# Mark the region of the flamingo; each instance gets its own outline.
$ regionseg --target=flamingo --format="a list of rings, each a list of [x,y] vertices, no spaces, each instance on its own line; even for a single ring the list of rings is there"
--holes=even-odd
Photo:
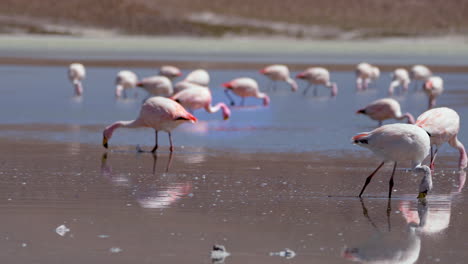
[[[222,84],[226,88],[225,92],[227,96],[231,102],[231,106],[236,104],[227,91],[230,90],[235,94],[242,98],[241,105],[245,105],[244,104],[245,97],[254,97],[258,98],[263,99],[263,105],[268,106],[270,102],[269,96],[265,93],[260,92],[257,82],[253,79],[244,77],[245,78],[240,78],[234,79],[229,82]]]
[[[441,107],[428,110],[419,116],[416,121],[416,125],[424,129],[431,135],[430,139],[431,149],[431,161],[430,166],[433,170],[436,156],[438,150],[441,145],[447,142],[454,148],[458,150],[460,155],[459,158],[459,168],[463,169],[467,167],[467,155],[463,144],[459,141],[457,137],[460,127],[460,118],[456,111],[446,107]],[[433,146],[435,146],[435,151],[433,152]]]
[[[303,94],[305,95],[312,84],[313,86],[314,84],[314,96],[317,96],[317,89],[316,85],[323,85],[331,89],[331,95],[332,97],[337,95],[338,91],[338,89],[336,83],[332,82],[330,82],[330,74],[328,70],[324,68],[320,67],[311,67],[313,68],[309,68],[302,72],[297,75],[296,77],[300,79],[304,79],[309,82],[309,83],[308,87],[304,90]]]
[[[261,70],[260,69],[260,73],[265,75],[270,78],[273,82],[275,85],[276,81],[284,81],[288,83],[291,87],[292,91],[294,92],[298,90],[298,86],[295,80],[290,77],[290,73],[288,67],[284,65],[271,65],[265,68]],[[274,86],[274,90],[276,90],[276,86]]]
[[[173,94],[173,89],[171,81],[167,77],[163,76],[151,76],[153,77],[149,77],[142,79],[139,83],[138,81],[137,86],[142,88],[144,89],[150,94],[154,96],[163,96],[167,97]]]
[[[125,98],[126,96],[126,92],[124,92],[128,89],[135,88],[137,84],[138,80],[137,76],[134,72],[126,70],[121,70],[123,71],[118,72],[115,82],[116,83],[116,87],[115,94],[116,98],[120,98],[122,95],[122,91],[124,95]]]
[[[428,79],[428,78],[432,76],[432,74],[431,70],[427,67],[423,65],[414,65],[411,69],[410,74],[410,78],[415,81],[415,87],[417,87],[417,81],[424,81]]]
[[[431,76],[433,77],[429,77],[423,85],[423,89],[429,97],[429,100],[428,109],[430,109],[435,106],[436,100],[437,97],[441,95],[444,89],[443,84],[443,80],[441,77],[437,76]]]
[[[202,87],[206,89],[208,89],[208,87],[198,85],[194,83],[192,83],[185,81],[180,81],[174,85],[174,94],[175,94],[183,90],[184,90],[195,87]]]
[[[377,67],[370,64],[366,62],[362,62],[357,65],[356,70],[356,86],[358,91],[364,90],[368,88],[369,83],[371,83],[371,81],[376,81],[380,76],[380,69]]]
[[[383,165],[388,161],[394,161],[393,171],[389,183],[389,193],[388,197],[391,198],[394,183],[393,178],[397,164],[397,162],[410,160],[412,164],[413,171],[424,171],[424,176],[419,187],[419,193],[418,198],[424,198],[432,188],[432,180],[431,171],[427,165],[420,165],[429,153],[430,143],[430,139],[428,133],[418,126],[407,124],[392,124],[382,126],[370,132],[360,133],[352,138],[353,143],[369,149],[384,161],[368,176],[359,196],[360,198],[372,178]]]
[[[81,81],[86,78],[86,73],[84,65],[80,63],[73,63],[69,65],[68,74],[68,76],[70,80],[73,84],[75,89],[75,95],[80,97],[83,93],[83,87]]]
[[[192,88],[183,90],[170,97],[187,109],[193,110],[203,108],[209,113],[214,113],[222,109],[223,119],[225,120],[229,119],[231,113],[228,107],[223,103],[219,103],[214,106],[211,105],[212,99],[211,93],[209,89],[202,86],[195,85]]]
[[[197,84],[202,86],[209,87],[210,77],[207,71],[203,69],[198,69],[189,73],[184,80],[184,81]]]
[[[394,91],[395,88],[401,86],[405,92],[408,91],[408,87],[410,82],[410,78],[407,70],[402,68],[397,68],[392,74],[393,76],[391,84],[390,84],[388,92],[390,96],[393,95]]]
[[[176,66],[165,65],[163,66],[161,66],[159,70],[159,75],[164,76],[172,80],[182,75],[182,73],[179,68],[175,67]]]
[[[103,146],[108,149],[108,141],[112,136],[113,132],[118,128],[122,127],[127,128],[149,127],[155,129],[155,145],[151,152],[154,153],[158,147],[158,131],[162,130],[168,133],[170,144],[170,150],[172,153],[174,149],[171,134],[172,130],[181,124],[188,121],[193,123],[197,122],[197,118],[185,110],[185,108],[178,103],[170,99],[156,96],[147,99],[142,106],[139,115],[135,120],[129,121],[118,121],[105,128],[103,132]]]
[[[401,111],[400,104],[395,100],[391,98],[382,98],[384,99],[379,99],[372,102],[365,107],[361,109],[356,112],[358,114],[363,114],[369,116],[373,120],[379,121],[379,126],[382,126],[382,121],[389,119],[394,119],[401,120],[407,118],[408,124],[415,124],[414,117],[409,113],[402,114]]]

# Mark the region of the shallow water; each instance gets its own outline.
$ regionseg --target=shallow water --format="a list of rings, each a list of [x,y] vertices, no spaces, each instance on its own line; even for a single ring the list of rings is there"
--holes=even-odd
[[[210,115],[200,110],[195,112],[200,122],[179,127],[174,133],[176,151],[170,156],[165,135],[160,138],[161,147],[156,156],[134,151],[137,144],[150,149],[154,139],[151,129],[117,131],[110,142],[110,150],[106,151],[100,146],[102,129],[114,120],[134,119],[145,94],[140,90],[138,98],[115,102],[113,80],[118,69],[89,67],[82,100],[72,99],[72,88],[65,76],[66,69],[55,67],[19,67],[1,66],[0,73],[3,83],[0,93],[0,139],[2,160],[0,174],[0,207],[4,213],[0,221],[0,258],[6,263],[211,263],[210,250],[214,244],[224,245],[231,254],[224,263],[349,263],[352,259],[370,263],[380,260],[390,263],[465,263],[468,242],[462,234],[468,232],[465,221],[468,208],[463,187],[467,173],[455,170],[458,160],[457,152],[446,145],[441,150],[434,176],[434,189],[425,203],[418,203],[416,196],[420,176],[401,168],[397,171],[392,202],[388,204],[386,197],[390,165],[386,166],[368,187],[362,201],[356,197],[366,177],[379,162],[368,152],[350,144],[350,137],[359,132],[372,130],[377,123],[353,112],[371,101],[384,96],[390,77],[385,72],[375,88],[363,93],[355,94],[353,72],[331,72],[340,89],[338,97],[331,100],[327,88],[320,87],[318,97],[290,92],[283,83],[271,95],[271,107],[261,107],[260,100],[247,99],[245,108],[234,108],[230,121],[222,121],[220,113]],[[466,118],[468,109],[467,75],[445,73],[446,91],[437,104],[455,108],[462,118],[462,131],[467,131]],[[264,90],[268,84],[267,79],[252,71],[211,71],[214,101],[228,102],[219,84],[239,76],[251,76],[258,80]],[[428,100],[422,92],[411,92],[399,98],[403,110],[417,115],[425,110]],[[292,249],[297,255],[290,259],[269,254],[286,249]],[[142,77],[153,73],[147,69],[134,69]],[[71,230],[61,235],[55,229],[62,225]],[[468,142],[466,132],[459,135],[461,142]]]

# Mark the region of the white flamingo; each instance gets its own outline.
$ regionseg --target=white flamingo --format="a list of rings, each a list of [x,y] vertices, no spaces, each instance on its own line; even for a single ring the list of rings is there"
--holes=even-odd
[[[210,78],[209,74],[206,70],[202,69],[198,69],[189,73],[184,80],[186,82],[188,82],[196,84],[203,86],[208,87],[210,82]]]
[[[197,121],[195,117],[184,109],[179,103],[167,98],[155,96],[147,99],[141,107],[140,114],[135,120],[129,121],[118,121],[105,128],[103,132],[103,145],[106,149],[108,146],[108,141],[112,136],[114,131],[119,128],[137,128],[144,127],[153,128],[155,131],[155,145],[151,152],[155,152],[158,147],[158,131],[163,131],[168,132],[170,144],[170,152],[174,150],[171,134],[172,130],[181,124],[188,121],[193,123]]]
[[[370,64],[366,62],[362,62],[357,65],[356,70],[356,86],[358,91],[365,90],[367,89],[370,83],[377,80],[380,76],[380,69],[376,66]]]
[[[138,77],[137,76],[134,72],[126,70],[123,70],[118,72],[115,82],[116,83],[116,87],[115,94],[116,98],[120,98],[123,94],[124,97],[127,97],[126,92],[126,90],[131,89],[136,87],[138,81]]]
[[[431,168],[434,169],[434,163],[438,149],[443,144],[447,142],[451,146],[459,151],[459,168],[463,169],[467,167],[467,155],[463,144],[459,141],[457,136],[460,128],[460,117],[455,110],[445,107],[441,107],[428,110],[419,116],[416,121],[416,125],[424,129],[430,134],[431,146]],[[432,146],[436,147],[434,152]]]
[[[410,80],[409,74],[407,70],[403,68],[398,68],[393,72],[392,77],[392,81],[389,87],[388,92],[389,96],[393,95],[395,88],[399,87],[400,86],[402,87],[404,92],[408,91]]]
[[[382,126],[370,132],[364,132],[352,138],[353,143],[368,149],[384,161],[377,167],[377,169],[368,176],[359,196],[360,197],[372,178],[383,165],[388,161],[393,161],[394,165],[389,184],[389,193],[388,197],[391,198],[394,183],[393,179],[397,163],[403,161],[410,161],[414,171],[420,171],[424,172],[424,176],[420,184],[418,198],[424,198],[432,188],[432,180],[431,171],[429,167],[425,165],[421,165],[422,161],[428,156],[430,147],[430,139],[428,133],[418,126],[407,124],[392,124]]]
[[[303,93],[305,96],[309,88],[313,85],[314,85],[314,96],[317,96],[317,85],[323,85],[326,87],[331,89],[331,95],[332,97],[337,95],[338,91],[337,85],[335,82],[331,82],[330,79],[330,74],[328,70],[322,67],[311,67],[300,73],[296,76],[297,78],[306,80],[309,84],[307,88],[306,88]]]
[[[437,97],[441,95],[443,93],[444,87],[443,80],[441,77],[437,76],[430,76],[423,85],[423,89],[426,94],[428,95],[429,99],[428,107],[429,109],[435,106]]]
[[[76,96],[80,96],[84,93],[83,92],[82,80],[84,80],[86,76],[86,73],[84,65],[80,63],[73,63],[69,65],[68,74],[68,76],[70,80],[73,84],[75,89],[75,94]]]
[[[286,82],[291,86],[291,90],[294,92],[298,90],[298,86],[295,80],[290,77],[290,73],[288,67],[285,65],[281,65],[275,64],[277,65],[272,65],[268,66],[261,70],[260,71],[261,74],[263,74],[269,78],[273,81],[274,89],[275,91],[276,89],[276,82],[278,81],[282,81]]]
[[[417,87],[417,82],[420,81],[425,81],[430,77],[432,76],[432,71],[427,67],[423,65],[415,65],[411,68],[410,72],[410,76],[411,80],[414,80],[415,85],[413,86]]]
[[[241,105],[245,105],[244,104],[245,97],[255,97],[263,100],[263,105],[268,106],[270,102],[269,96],[265,93],[260,92],[258,84],[254,79],[248,78],[238,78],[232,80],[222,85],[226,88],[225,92],[227,96],[231,102],[231,105],[235,105],[234,101],[231,97],[228,92],[229,90],[242,98]]]
[[[363,114],[369,116],[373,120],[379,121],[379,126],[381,126],[383,121],[389,119],[394,119],[401,120],[406,118],[409,124],[414,124],[415,122],[414,117],[409,113],[402,114],[400,104],[395,100],[391,98],[382,98],[384,99],[379,99],[372,102],[365,107],[360,109],[355,113],[359,114]]]
[[[137,86],[142,88],[148,92],[150,94],[154,96],[163,96],[167,97],[173,94],[173,89],[171,81],[167,77],[163,76],[151,76],[153,77],[149,77],[142,79],[139,83],[138,81]]]
[[[159,75],[164,76],[172,80],[182,75],[182,73],[179,68],[175,67],[176,66],[165,65],[163,66],[161,66],[159,70]]]

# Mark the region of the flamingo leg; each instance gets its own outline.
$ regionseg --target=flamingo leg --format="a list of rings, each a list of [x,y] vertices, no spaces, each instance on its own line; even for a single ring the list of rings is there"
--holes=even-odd
[[[303,95],[306,95],[311,86],[310,82],[309,84],[305,90],[304,89]]]
[[[392,210],[391,205],[391,200],[389,197],[387,204],[387,220],[388,230],[390,233],[391,229],[391,225],[390,216]]]
[[[227,89],[224,90],[226,95],[230,101],[230,105],[233,106],[235,105],[235,103],[233,99],[230,95]]]
[[[431,156],[430,169],[433,170],[435,169],[435,165],[434,165],[436,157],[438,151],[438,147],[436,145],[434,153],[432,156],[432,145],[431,147]]]
[[[172,132],[168,132],[169,139],[170,143],[170,152],[172,153],[174,149],[173,144],[171,133]]]
[[[159,131],[155,130],[155,145],[151,151],[153,153],[155,153],[156,149],[157,151],[158,145],[158,132]]]
[[[365,184],[362,189],[359,195],[360,198],[362,195],[362,194],[367,186],[370,182],[372,178],[384,164],[386,162],[382,162],[366,179]]]
[[[390,199],[392,194],[394,183],[394,176],[397,164],[397,162],[395,162],[394,165],[391,177],[389,183],[389,194],[388,198]]]
[[[157,154],[153,153],[152,152],[153,160],[153,174],[154,176],[156,172],[157,158]]]

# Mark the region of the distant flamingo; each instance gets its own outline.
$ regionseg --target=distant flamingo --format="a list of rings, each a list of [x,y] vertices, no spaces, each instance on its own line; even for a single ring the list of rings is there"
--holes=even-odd
[[[223,103],[219,103],[214,106],[211,105],[212,101],[211,93],[209,89],[205,87],[192,84],[195,86],[188,89],[183,90],[170,97],[174,100],[179,103],[184,107],[192,111],[198,109],[203,108],[209,113],[215,113],[222,109],[223,116],[224,121],[230,118],[231,113],[228,107]]]
[[[142,88],[148,92],[150,94],[154,96],[163,96],[167,97],[173,94],[173,89],[171,81],[167,77],[163,76],[151,76],[153,77],[149,77],[142,79],[139,83],[138,81],[137,86]]]
[[[159,70],[159,75],[164,76],[170,79],[171,80],[182,75],[182,72],[177,67],[168,65],[163,65],[165,66],[161,66]]]
[[[415,81],[415,87],[417,87],[417,81],[424,81],[428,79],[428,78],[432,76],[432,74],[431,70],[427,67],[423,65],[414,65],[411,69],[410,74],[410,78]]]
[[[115,82],[116,83],[116,87],[115,94],[116,98],[121,98],[123,92],[124,97],[126,97],[126,90],[128,89],[135,88],[137,84],[138,80],[137,76],[134,72],[126,70],[125,70],[118,72]]]
[[[70,80],[73,84],[75,89],[75,95],[80,97],[83,93],[83,87],[81,81],[86,78],[86,73],[84,65],[79,63],[73,63],[69,65],[68,74],[68,76]]]
[[[402,87],[404,92],[407,92],[409,87],[410,79],[409,75],[407,70],[402,68],[398,68],[393,72],[392,77],[392,81],[389,87],[388,93],[390,96],[393,95],[395,88],[399,87],[400,86]]]
[[[356,86],[358,91],[365,90],[368,88],[369,83],[373,82],[371,81],[376,81],[380,76],[380,72],[379,68],[370,64],[366,62],[362,62],[357,65],[356,70]]]
[[[438,150],[441,145],[447,142],[454,148],[458,150],[460,154],[458,168],[463,169],[467,167],[467,155],[464,147],[457,137],[460,127],[460,118],[456,111],[446,107],[441,107],[428,110],[419,116],[416,121],[416,125],[427,131],[432,136],[430,137],[431,143],[431,162],[430,166],[433,170],[436,156]],[[435,145],[435,151],[433,151],[432,145]]]
[[[155,152],[158,147],[158,131],[162,130],[168,133],[170,144],[170,151],[172,152],[174,148],[172,143],[171,130],[172,130],[181,124],[188,121],[193,123],[197,121],[195,117],[184,109],[180,104],[170,99],[162,97],[151,97],[145,101],[141,108],[139,116],[135,120],[129,121],[118,121],[107,127],[103,132],[103,145],[106,149],[108,146],[108,140],[112,137],[113,131],[120,127],[129,128],[133,128],[146,127],[155,129],[155,145],[151,152]]]
[[[428,156],[430,147],[430,138],[426,131],[417,126],[408,124],[390,124],[378,128],[370,132],[364,132],[352,138],[353,143],[365,148],[369,149],[380,158],[384,160],[377,168],[377,169],[368,176],[359,196],[360,198],[372,178],[383,165],[388,161],[394,161],[394,165],[392,175],[389,184],[389,193],[388,197],[391,198],[394,183],[393,178],[398,161],[410,161],[414,171],[424,171],[424,176],[419,187],[419,194],[418,198],[424,198],[432,188],[432,181],[431,170],[425,165],[421,165],[422,161]]]
[[[435,106],[436,102],[436,98],[441,95],[444,89],[443,80],[441,77],[437,76],[431,76],[433,77],[429,77],[423,85],[423,89],[425,93],[429,96],[429,100],[428,109],[430,109]]]
[[[395,100],[391,98],[382,98],[384,99],[379,99],[372,102],[364,108],[357,111],[356,114],[363,114],[369,116],[373,120],[379,121],[379,126],[381,126],[383,121],[389,119],[394,119],[401,120],[407,118],[409,124],[414,124],[415,122],[414,117],[409,113],[402,114],[401,111],[400,104]]]
[[[296,77],[300,79],[303,79],[309,82],[308,86],[304,91],[303,93],[305,96],[309,88],[313,85],[314,85],[314,96],[317,96],[317,85],[323,85],[326,87],[331,89],[331,95],[332,97],[337,95],[338,91],[338,89],[336,83],[332,82],[330,82],[330,74],[328,70],[324,68],[320,67],[311,67],[313,68],[309,68],[302,72],[297,75]]]
[[[198,69],[189,73],[184,80],[184,81],[197,84],[199,85],[208,87],[210,82],[210,78],[209,74],[206,70],[202,69]]]
[[[255,97],[263,100],[263,105],[268,106],[270,102],[269,96],[265,93],[260,92],[257,82],[253,79],[249,78],[238,78],[232,80],[222,85],[226,88],[225,92],[227,96],[231,102],[231,106],[236,104],[227,91],[229,90],[242,98],[241,105],[245,105],[244,104],[245,97]]]
[[[274,86],[274,90],[276,90],[276,81],[284,81],[288,83],[291,87],[292,91],[294,92],[298,90],[298,86],[295,80],[290,77],[290,73],[288,67],[284,65],[271,65],[261,70],[260,69],[260,73],[265,75],[270,78],[273,82]]]
[[[202,87],[206,89],[208,89],[209,88],[205,86],[201,86],[197,84],[185,81],[179,81],[181,82],[177,82],[174,86],[174,94],[175,94],[183,90],[184,90],[195,87]]]

